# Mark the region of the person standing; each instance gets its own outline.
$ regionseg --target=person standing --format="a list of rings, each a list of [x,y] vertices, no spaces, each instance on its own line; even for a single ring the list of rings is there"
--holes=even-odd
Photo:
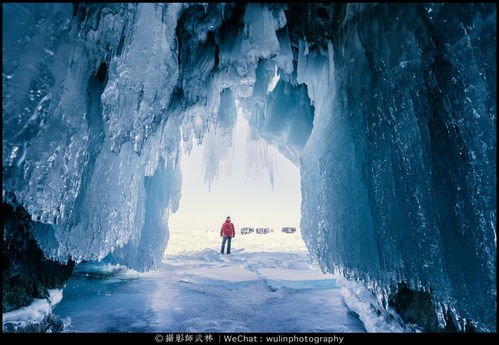
[[[222,226],[220,234],[221,237],[223,237],[221,249],[221,253],[224,254],[224,250],[226,242],[228,242],[227,245],[227,254],[230,254],[231,244],[231,239],[236,236],[235,235],[235,230],[234,225],[231,221],[230,217],[227,217],[226,220]]]

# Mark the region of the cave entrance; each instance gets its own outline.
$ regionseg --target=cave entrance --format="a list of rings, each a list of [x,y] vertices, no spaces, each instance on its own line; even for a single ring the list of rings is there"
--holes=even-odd
[[[232,244],[232,251],[243,250],[247,252],[307,252],[299,227],[301,199],[299,167],[294,164],[273,145],[268,144],[249,124],[247,119],[242,115],[242,110],[238,107],[235,125],[229,136],[218,128],[207,132],[200,145],[193,143],[190,153],[184,152],[181,160],[182,180],[182,195],[177,212],[170,215],[169,220],[170,237],[166,250],[166,255],[209,249],[220,250],[220,228],[226,217],[230,216],[236,228],[236,237]],[[253,228],[268,228],[274,231],[267,234],[241,234],[241,229],[246,227]],[[282,233],[282,227],[296,227],[296,233]]]

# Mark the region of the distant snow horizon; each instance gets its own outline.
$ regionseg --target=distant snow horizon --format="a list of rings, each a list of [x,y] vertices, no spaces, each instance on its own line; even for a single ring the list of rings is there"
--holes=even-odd
[[[231,250],[233,253],[238,250],[242,250],[245,252],[270,252],[293,253],[309,253],[299,230],[294,233],[283,233],[280,231],[276,231],[266,234],[258,234],[254,233],[242,235],[236,228],[236,235],[232,241]],[[219,231],[189,230],[183,230],[179,231],[171,231],[169,240],[165,251],[165,255],[174,255],[197,252],[207,249],[213,249],[219,251],[221,246],[221,240]]]

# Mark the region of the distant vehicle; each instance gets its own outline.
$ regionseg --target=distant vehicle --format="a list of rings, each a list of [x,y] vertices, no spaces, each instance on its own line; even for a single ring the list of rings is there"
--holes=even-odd
[[[254,229],[250,227],[243,227],[245,228],[241,228],[240,232],[242,233],[240,234],[249,234],[254,232]]]
[[[296,232],[296,228],[294,227],[283,227],[282,230],[282,232],[287,233],[292,233]]]
[[[271,232],[273,231],[269,228],[256,228],[256,233],[259,234],[266,234]]]

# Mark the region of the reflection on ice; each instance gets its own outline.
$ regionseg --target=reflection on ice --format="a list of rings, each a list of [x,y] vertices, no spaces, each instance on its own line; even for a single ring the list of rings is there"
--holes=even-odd
[[[310,264],[308,256],[303,253],[273,253],[269,252],[249,253],[237,248],[231,256],[223,256],[213,249],[181,255],[167,255],[158,271],[139,273],[116,266],[105,266],[101,269],[91,264],[82,264],[67,284],[64,300],[55,308],[54,313],[58,316],[72,319],[66,331],[75,332],[366,332],[360,319],[347,308],[332,276],[322,274],[316,266]]]

